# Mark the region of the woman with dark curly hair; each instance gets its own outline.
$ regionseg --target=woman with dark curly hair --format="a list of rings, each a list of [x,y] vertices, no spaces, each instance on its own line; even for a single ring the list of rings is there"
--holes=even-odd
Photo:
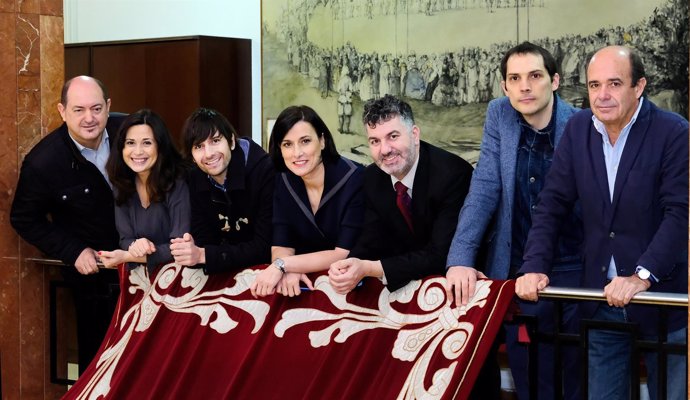
[[[183,178],[183,162],[162,119],[151,110],[143,109],[128,116],[117,133],[113,149],[106,166],[106,170],[115,194],[115,212],[116,226],[120,236],[120,250],[98,252],[101,260],[106,267],[112,267],[125,262],[132,267],[143,264],[151,271],[160,265],[174,261],[169,248],[171,239],[189,231],[190,225],[190,206],[188,190]]]

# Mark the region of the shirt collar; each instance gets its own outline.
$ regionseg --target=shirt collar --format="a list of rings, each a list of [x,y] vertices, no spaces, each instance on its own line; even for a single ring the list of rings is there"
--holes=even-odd
[[[410,170],[403,178],[404,179],[399,180],[392,175],[390,175],[393,187],[400,180],[408,189],[408,193],[412,198],[412,192],[414,180],[416,174],[416,170],[419,162],[420,154],[417,154],[417,158],[414,163]]]
[[[548,134],[550,143],[553,148],[554,144],[554,135],[557,113],[557,107],[558,99],[556,94],[554,91],[553,96],[553,104],[551,112],[551,116],[549,122],[546,127],[540,130],[533,127],[527,122],[522,114],[515,110],[518,116],[518,123],[525,128],[530,129],[535,132],[539,134]]]
[[[644,97],[640,97],[637,109],[631,119],[621,131],[619,139],[624,136],[628,134],[636,120],[641,109]],[[595,128],[603,137],[606,143],[610,142],[609,141],[608,134],[605,126],[593,113],[592,118],[593,124]]]
[[[224,192],[226,192],[227,191],[226,187],[228,179],[228,174],[226,171],[225,179],[223,184],[218,183],[211,175],[206,175],[208,180],[211,184],[214,187]]]
[[[68,134],[70,138],[76,146],[79,151],[79,152],[83,154],[85,150],[88,150],[97,152],[103,149],[103,146],[104,142],[107,146],[109,143],[109,136],[107,130],[108,129],[105,129],[100,143],[97,149],[91,149],[86,147],[82,145],[77,141],[74,138],[68,130]]]

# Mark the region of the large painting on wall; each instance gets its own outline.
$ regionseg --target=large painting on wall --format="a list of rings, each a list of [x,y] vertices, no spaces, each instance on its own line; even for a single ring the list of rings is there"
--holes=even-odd
[[[574,105],[587,107],[585,80],[586,60],[593,51],[608,44],[625,44],[636,48],[644,59],[648,77],[647,94],[660,106],[688,116],[688,0],[294,0],[262,0],[262,74],[264,138],[266,143],[270,123],[287,105],[306,104],[315,109],[324,119],[334,135],[339,150],[347,156],[365,163],[369,161],[361,115],[363,102],[389,93],[401,96],[411,104],[424,139],[476,163],[487,101],[502,95],[499,65],[503,52],[526,39],[541,45],[553,53],[559,64],[562,78],[559,94]]]

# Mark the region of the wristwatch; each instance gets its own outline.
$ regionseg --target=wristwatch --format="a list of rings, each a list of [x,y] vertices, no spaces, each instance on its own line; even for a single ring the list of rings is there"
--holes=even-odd
[[[635,271],[635,273],[640,279],[645,280],[650,280],[648,279],[652,276],[651,275],[650,271],[643,267],[639,266],[638,266]]]
[[[285,273],[286,273],[285,265],[284,261],[280,258],[278,258],[274,260],[272,264],[273,265],[284,274]]]

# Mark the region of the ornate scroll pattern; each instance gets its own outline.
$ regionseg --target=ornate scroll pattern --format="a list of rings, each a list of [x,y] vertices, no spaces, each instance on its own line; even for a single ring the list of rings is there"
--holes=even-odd
[[[129,293],[133,295],[142,290],[143,295],[140,301],[132,306],[117,323],[118,332],[111,336],[120,339],[105,348],[98,359],[96,370],[77,399],[97,399],[108,394],[113,374],[134,332],[143,332],[150,327],[162,306],[173,312],[197,314],[200,318],[202,326],[207,326],[222,334],[229,332],[239,324],[229,316],[225,306],[235,307],[249,313],[254,318],[254,327],[251,333],[255,333],[262,327],[269,310],[268,304],[262,301],[252,300],[236,300],[230,299],[247,290],[260,270],[246,270],[237,274],[233,286],[214,291],[202,291],[209,277],[200,269],[185,268],[176,264],[167,264],[160,269],[153,283],[151,283],[145,266],[140,266],[129,272]],[[166,293],[173,283],[179,280],[180,287],[189,290],[178,297]]]
[[[315,288],[327,297],[325,307],[295,308],[285,311],[273,329],[275,335],[281,338],[290,327],[312,322],[319,321],[319,330],[311,330],[307,336],[312,348],[327,346],[332,342],[343,343],[356,334],[364,331],[382,328],[396,330],[397,334],[391,353],[394,358],[412,364],[398,395],[398,399],[422,399],[439,398],[447,391],[458,365],[457,359],[462,355],[475,328],[473,324],[464,321],[463,316],[474,307],[484,308],[491,290],[492,281],[477,281],[476,293],[467,306],[452,309],[443,289],[444,278],[432,278],[422,281],[414,281],[391,294],[385,287],[377,295],[375,307],[365,307],[349,302],[347,296],[337,294],[328,282],[328,276],[320,276],[315,282]],[[131,304],[128,309],[119,311],[104,348],[93,368],[91,375],[76,398],[81,399],[96,399],[107,396],[118,367],[131,342],[137,339],[135,332],[145,332],[168,312],[194,314],[200,318],[200,325],[208,327],[221,334],[229,333],[239,325],[230,315],[236,315],[234,309],[249,313],[254,320],[253,334],[258,333],[265,323],[272,301],[246,299],[246,293],[260,270],[247,269],[235,275],[234,281],[227,281],[228,286],[215,290],[207,289],[209,277],[201,270],[185,268],[175,264],[168,264],[160,268],[152,282],[145,267],[141,266],[128,272],[129,285],[125,285]],[[415,312],[401,312],[392,306],[396,303],[414,305]],[[435,367],[440,355],[449,361],[447,366]],[[322,329],[324,320],[329,325]],[[432,382],[426,388],[425,382]]]
[[[334,306],[344,312],[340,313],[330,313],[315,309],[303,308],[287,310],[273,330],[277,337],[282,337],[288,329],[297,325],[317,321],[331,320],[336,321],[326,328],[308,333],[312,347],[328,346],[332,337],[335,342],[343,343],[351,336],[364,330],[381,328],[399,330],[391,355],[399,360],[415,362],[399,394],[398,399],[417,399],[438,398],[446,391],[458,362],[451,363],[448,367],[433,371],[432,384],[430,388],[424,388],[424,380],[429,372],[429,363],[440,346],[441,352],[448,360],[455,360],[466,348],[467,340],[472,334],[474,327],[471,323],[458,321],[473,307],[483,307],[490,292],[491,281],[483,280],[477,282],[475,294],[466,306],[452,309],[443,289],[444,278],[429,279],[425,281],[413,281],[404,287],[392,293],[384,288],[378,297],[378,309],[361,307],[347,302],[346,296],[336,293],[330,285],[326,276],[320,276],[315,283],[315,289],[324,292]],[[391,307],[393,302],[408,303],[415,299],[415,294],[418,307],[426,314],[401,314]]]

